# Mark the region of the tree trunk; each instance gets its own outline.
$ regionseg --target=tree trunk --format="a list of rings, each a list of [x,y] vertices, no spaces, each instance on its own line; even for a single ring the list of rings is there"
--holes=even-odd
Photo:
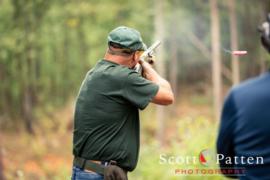
[[[238,41],[237,24],[237,19],[235,9],[235,0],[228,0],[228,4],[230,21],[230,37],[231,49],[234,50],[238,50]],[[239,60],[238,56],[232,55],[231,54],[232,66],[232,75],[233,83],[234,85],[239,84],[240,80],[239,62]]]
[[[7,99],[6,98],[6,94],[8,91],[6,89],[6,79],[8,79],[8,77],[6,77],[5,67],[4,63],[0,62],[0,79],[1,83],[0,88],[0,100],[1,98],[0,107],[0,113],[3,115],[7,113],[8,113],[8,109],[11,107],[9,105],[5,105]],[[1,123],[1,114],[0,116],[0,125]]]
[[[23,95],[23,102],[22,104],[23,108],[22,106],[23,114],[23,118],[25,126],[26,129],[29,134],[34,134],[33,123],[33,107],[31,95],[31,91],[28,86],[28,88],[25,89]]]
[[[4,171],[3,155],[3,151],[0,147],[0,180],[5,180]]]
[[[85,72],[89,69],[87,61],[88,53],[89,48],[86,41],[85,33],[83,28],[85,21],[85,17],[80,17],[79,26],[77,28],[77,34],[79,42],[80,47],[79,52],[80,50],[80,59],[83,63],[82,64],[82,70]]]
[[[34,34],[33,27],[33,23],[34,23],[31,17],[31,15],[28,11],[29,15],[27,13],[24,21],[25,39],[24,38],[25,47],[23,55],[23,60],[25,61],[23,74],[24,72],[23,81],[23,96],[22,100],[23,120],[24,120],[26,129],[29,134],[34,134],[33,123],[33,113],[35,98],[35,89],[34,84],[35,86],[35,80],[34,82],[35,76],[34,55],[34,45],[33,38],[29,37]]]
[[[220,34],[219,13],[218,9],[217,0],[210,0],[211,16],[211,35],[212,41],[211,39],[212,45],[212,74],[213,92],[214,110],[214,114],[215,120],[219,119],[221,106],[221,90],[222,86],[221,71],[221,63],[220,44]]]
[[[175,27],[175,23],[177,20],[177,9],[176,11],[177,4],[177,0],[173,1],[174,8],[173,9],[173,14],[172,21],[170,25],[171,29],[172,30],[170,44],[171,42],[171,57],[169,63],[169,74],[170,84],[171,82],[173,93],[174,91],[175,98],[177,98],[178,88],[178,68],[177,46],[177,36],[176,38],[177,32],[177,28]],[[175,107],[172,108],[175,109]]]
[[[155,40],[160,40],[163,44],[164,42],[164,30],[165,32],[164,25],[163,15],[164,7],[163,9],[164,3],[164,1],[162,0],[155,0],[155,36]],[[165,114],[165,110],[163,106],[159,106],[158,104],[157,109],[157,117],[158,125],[157,134],[157,138],[159,142],[160,147],[162,147],[164,143],[164,130],[165,122],[164,124]],[[157,53],[157,69],[160,75],[163,77],[165,76],[165,71],[164,52],[163,45],[162,45],[158,48]]]
[[[170,77],[170,82],[172,86],[172,89],[174,93],[175,98],[177,98],[178,90],[178,85],[177,81],[178,73],[178,67],[179,69],[177,61],[178,60],[177,57],[177,46],[175,42],[172,42],[171,52],[172,54],[171,53],[172,58],[170,60],[170,72],[169,70],[170,74],[169,73]]]

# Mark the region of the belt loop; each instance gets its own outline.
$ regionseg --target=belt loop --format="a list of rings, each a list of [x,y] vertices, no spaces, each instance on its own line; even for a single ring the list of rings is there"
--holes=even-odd
[[[105,166],[108,166],[109,165],[109,161],[101,161],[101,164]]]
[[[86,160],[86,159],[80,157],[76,157],[76,158],[78,161],[76,162],[78,162],[80,167],[78,168],[84,169],[85,168]]]
[[[85,167],[86,161],[87,160],[83,158],[82,167],[83,170]]]

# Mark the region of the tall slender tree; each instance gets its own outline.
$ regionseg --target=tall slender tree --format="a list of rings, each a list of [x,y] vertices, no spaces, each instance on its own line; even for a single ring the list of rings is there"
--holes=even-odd
[[[0,180],[5,180],[4,171],[3,154],[5,153],[3,153],[3,149],[1,148],[0,148]]]
[[[21,116],[27,131],[32,134],[34,133],[33,124],[34,117],[34,113],[33,113],[36,101],[36,89],[37,83],[36,79],[37,69],[37,55],[37,40],[38,42],[37,32],[42,22],[42,18],[43,18],[46,11],[48,9],[49,1],[35,1],[31,0],[26,2],[24,2],[17,0],[13,0],[12,4],[14,8],[14,12],[13,16],[14,20],[14,27],[20,31],[22,35],[17,37],[18,47],[22,48],[18,48],[15,52],[15,56],[19,66],[18,71],[18,75],[15,80],[20,83],[20,106]]]
[[[210,0],[211,22],[211,29],[212,57],[212,75],[213,91],[214,111],[214,116],[216,120],[219,119],[221,106],[221,98],[222,92],[221,94],[222,88],[221,69],[221,57],[220,48],[221,50],[220,43],[220,30],[219,13],[217,0]]]
[[[155,32],[154,39],[162,41],[164,43],[165,30],[164,21],[164,1],[162,0],[154,0],[155,2],[155,22],[154,20],[155,26]],[[161,147],[164,143],[164,137],[165,121],[164,123],[165,115],[165,110],[163,106],[159,106],[158,104],[157,109],[157,117],[158,125],[157,134],[157,138],[159,141]],[[164,52],[163,45],[161,45],[157,51],[157,59],[158,57],[157,64],[157,69],[160,74],[160,75],[164,77],[166,73],[165,70]]]
[[[177,97],[178,85],[178,69],[179,69],[178,65],[177,48],[178,48],[177,43],[177,28],[174,23],[177,21],[177,0],[176,0],[172,1],[173,8],[172,11],[173,11],[172,16],[172,20],[170,24],[170,28],[172,32],[170,36],[171,38],[170,42],[171,44],[171,57],[169,63],[169,70],[170,68],[169,75],[169,79],[171,83],[173,92],[174,92],[175,97]]]
[[[230,25],[230,37],[231,49],[234,50],[238,50],[238,36],[237,23],[237,19],[235,5],[235,0],[228,0],[229,17]],[[240,75],[239,64],[239,60],[238,56],[234,56],[232,53],[231,58],[232,76],[233,84],[235,85],[239,83],[240,81]]]

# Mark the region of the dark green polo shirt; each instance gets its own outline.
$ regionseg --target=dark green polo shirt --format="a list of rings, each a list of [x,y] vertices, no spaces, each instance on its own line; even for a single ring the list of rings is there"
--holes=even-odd
[[[119,166],[127,170],[132,171],[136,166],[138,160],[139,146],[139,142],[140,138],[139,133],[140,128],[139,121],[139,114],[138,109],[144,109],[156,94],[159,86],[146,79],[133,70],[121,65],[106,60],[102,60],[97,63],[95,67],[88,72],[82,84],[76,101],[74,125],[73,150],[73,154],[87,159],[104,161],[115,160]]]

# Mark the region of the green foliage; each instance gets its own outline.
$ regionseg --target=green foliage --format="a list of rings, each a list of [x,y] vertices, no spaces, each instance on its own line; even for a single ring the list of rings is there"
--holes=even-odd
[[[157,142],[153,138],[147,143],[142,145],[140,155],[138,166],[134,172],[130,173],[130,179],[143,180],[170,180],[179,179],[194,180],[192,179],[218,180],[227,179],[221,175],[211,176],[199,176],[191,175],[183,176],[175,175],[175,169],[205,169],[205,167],[200,164],[186,164],[182,163],[176,164],[160,164],[160,154],[166,154],[172,156],[198,156],[201,151],[205,149],[209,149],[215,152],[215,144],[217,124],[212,122],[207,118],[203,116],[197,116],[193,118],[188,116],[177,120],[177,131],[176,138],[171,139],[168,147],[164,148],[159,147]],[[218,168],[215,164],[208,169],[216,169]]]
[[[148,45],[153,41],[154,27],[154,1],[141,0],[135,1],[119,0],[115,1],[109,0],[100,1],[96,0],[64,0],[56,1],[30,0],[26,1],[16,0],[0,0],[0,76],[1,81],[0,96],[3,100],[0,104],[0,113],[13,120],[22,115],[24,119],[31,116],[24,108],[27,103],[33,113],[38,107],[55,106],[62,106],[70,96],[75,97],[82,80],[88,70],[104,55],[106,48],[106,38],[109,31],[119,25],[125,25],[133,27],[139,30]],[[166,48],[165,59],[167,64],[170,64],[173,48],[176,48],[176,56],[179,68],[178,75],[180,80],[188,83],[207,82],[209,76],[210,58],[205,56],[191,40],[190,33],[196,36],[209,54],[211,41],[210,26],[209,4],[202,1],[170,0],[165,3],[165,40],[163,44]],[[254,39],[258,40],[256,29],[262,14],[264,2],[251,2],[253,7],[243,1],[237,1],[238,28],[240,45],[240,49],[253,50],[243,59],[241,69],[244,77],[250,76],[250,70],[253,74],[259,69],[261,62],[254,59],[265,59],[265,53],[260,52],[259,41],[256,45]],[[222,39],[221,45],[229,49],[230,40],[227,2],[219,2]],[[229,55],[223,52],[224,66],[230,66]]]
[[[103,58],[106,49],[107,35],[110,30],[120,25],[125,25],[135,27],[141,31],[147,43],[151,41],[152,27],[151,19],[153,15],[146,7],[151,2],[144,0],[136,1],[122,1],[117,2],[108,0],[106,1],[85,0],[75,1],[50,1],[34,0],[24,1],[16,0],[12,1],[6,0],[2,0],[0,8],[0,19],[3,20],[0,24],[0,75],[1,73],[0,95],[3,100],[0,104],[0,113],[5,115],[4,122],[11,118],[14,122],[18,117],[32,121],[31,117],[34,113],[40,107],[46,112],[46,106],[55,107],[60,106],[67,102],[70,96],[76,96],[80,84],[86,73],[99,59]],[[25,111],[25,106],[29,106],[32,115]],[[118,3],[122,4],[120,7]]]

